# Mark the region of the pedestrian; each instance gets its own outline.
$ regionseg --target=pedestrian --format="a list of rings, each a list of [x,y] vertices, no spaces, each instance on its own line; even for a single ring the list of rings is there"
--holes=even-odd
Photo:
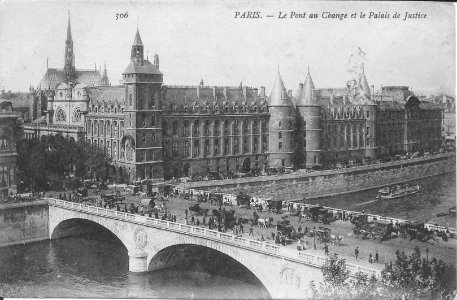
[[[194,225],[194,224],[195,219],[193,215],[191,219],[191,224]]]
[[[329,251],[328,246],[329,245],[325,244],[324,249],[325,255],[328,255]]]
[[[314,250],[317,250],[316,244],[314,240]]]
[[[185,212],[185,216],[187,220],[188,215],[188,211],[186,207]]]
[[[372,263],[373,261],[373,257],[371,252],[369,255],[369,260],[368,258],[369,263]]]
[[[261,242],[264,242],[265,240],[262,234],[261,236]]]
[[[200,226],[200,223],[199,219],[197,219],[196,224],[198,226]]]
[[[355,257],[357,261],[358,259],[359,251],[357,246],[356,248],[355,251]]]
[[[244,233],[243,226],[241,222],[240,224],[240,232],[243,233]]]
[[[375,258],[376,263],[379,263],[379,255],[377,250],[376,249]]]
[[[206,225],[206,216],[204,216],[203,219],[203,225]]]
[[[271,232],[272,240],[275,240],[275,233],[273,232]]]

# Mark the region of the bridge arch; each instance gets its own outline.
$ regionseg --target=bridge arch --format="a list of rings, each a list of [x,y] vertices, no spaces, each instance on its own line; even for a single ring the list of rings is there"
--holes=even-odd
[[[93,220],[89,220],[85,218],[69,218],[61,221],[54,225],[49,231],[50,235],[50,239],[56,239],[68,237],[73,236],[78,236],[89,235],[100,238],[106,240],[115,238],[116,240],[121,242],[124,247],[128,250],[127,244],[122,235],[119,234],[119,231]]]
[[[266,281],[265,273],[262,267],[256,264],[254,260],[250,259],[240,251],[231,246],[223,245],[217,242],[196,237],[187,237],[177,236],[177,237],[155,241],[152,252],[150,250],[147,260],[148,271],[153,271],[153,270],[175,265],[180,263],[179,259],[186,259],[185,250],[184,250],[181,257],[170,257],[167,252],[175,250],[189,249],[189,245],[202,250],[211,250],[235,262],[251,274],[255,280],[259,282],[264,288],[270,298],[271,292],[268,287],[272,284]]]

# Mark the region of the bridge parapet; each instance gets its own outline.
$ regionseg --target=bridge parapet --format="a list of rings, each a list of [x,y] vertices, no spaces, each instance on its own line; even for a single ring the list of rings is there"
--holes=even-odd
[[[267,243],[230,234],[195,226],[157,219],[118,211],[114,210],[81,204],[52,198],[46,198],[51,206],[55,206],[75,211],[81,212],[113,219],[121,220],[149,227],[161,229],[206,239],[264,254],[272,256],[302,264],[319,268],[325,264],[327,257],[319,255]],[[361,266],[350,263],[345,263],[350,275],[353,276],[357,273],[360,272],[370,276],[374,275],[378,277],[381,275],[381,270]]]

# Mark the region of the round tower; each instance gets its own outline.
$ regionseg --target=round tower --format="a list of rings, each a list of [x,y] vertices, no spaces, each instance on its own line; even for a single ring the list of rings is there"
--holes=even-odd
[[[268,109],[270,114],[269,125],[269,166],[276,168],[284,167],[287,168],[291,168],[293,164],[293,154],[294,144],[293,146],[295,119],[295,109],[282,80],[279,70],[276,79],[272,89],[268,104]]]
[[[301,142],[300,151],[300,167],[311,168],[317,165],[321,164],[321,156],[322,152],[321,145],[321,106],[316,103],[313,98],[313,91],[315,87],[308,69],[307,76],[298,100],[297,101],[298,118],[300,125],[299,127],[297,141]]]

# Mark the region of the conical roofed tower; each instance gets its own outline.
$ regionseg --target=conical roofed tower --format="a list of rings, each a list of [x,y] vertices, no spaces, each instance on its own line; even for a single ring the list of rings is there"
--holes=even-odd
[[[295,122],[295,109],[285,87],[279,72],[279,70],[268,101],[268,109],[270,114],[269,127],[269,165],[273,168],[293,168],[293,138]]]
[[[287,93],[287,89],[285,87],[281,76],[279,71],[278,70],[277,76],[270,95],[268,106],[293,106],[293,104],[290,98]]]
[[[360,76],[359,85],[360,91],[360,95],[364,97],[364,98],[371,99],[371,91],[365,75],[364,73],[364,69],[362,69],[362,73]]]
[[[298,99],[297,106],[306,105],[308,105],[312,103],[313,99],[313,91],[315,88],[313,81],[309,72],[309,68],[308,67],[308,72],[301,92],[300,94],[300,98]]]
[[[294,138],[297,144],[297,155],[296,153],[297,164],[302,167],[311,168],[320,164],[321,148],[320,149],[321,131],[320,123],[321,115],[321,107],[313,99],[313,91],[315,87],[308,68],[306,79],[302,89],[301,96],[297,102],[297,136]]]

